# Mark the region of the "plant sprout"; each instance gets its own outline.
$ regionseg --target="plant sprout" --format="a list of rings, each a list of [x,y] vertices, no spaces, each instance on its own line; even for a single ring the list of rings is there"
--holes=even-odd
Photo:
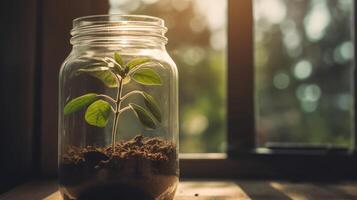
[[[94,59],[97,61],[94,65],[87,69],[79,69],[76,74],[86,73],[102,81],[107,88],[117,88],[116,99],[104,94],[90,93],[74,98],[65,105],[64,110],[64,115],[68,115],[78,111],[85,107],[87,107],[84,118],[87,123],[93,126],[100,127],[105,127],[107,124],[112,114],[114,115],[112,131],[112,149],[115,153],[115,146],[117,129],[120,115],[124,112],[129,110],[133,111],[138,119],[146,128],[153,129],[157,128],[157,123],[161,121],[161,113],[155,98],[143,91],[137,90],[130,91],[124,95],[122,93],[124,86],[133,80],[139,84],[153,86],[162,84],[161,78],[157,72],[150,68],[146,67],[151,64],[161,64],[152,60],[147,57],[137,57],[125,63],[119,53],[114,53],[114,58],[107,57]],[[122,108],[122,102],[130,96],[139,94],[143,97],[145,105],[148,109],[134,103],[129,103],[128,106]]]

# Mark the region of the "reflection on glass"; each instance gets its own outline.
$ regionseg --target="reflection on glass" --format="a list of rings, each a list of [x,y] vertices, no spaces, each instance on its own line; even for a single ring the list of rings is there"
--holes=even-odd
[[[256,120],[259,146],[272,146],[286,144],[321,146],[352,147],[353,109],[353,82],[354,50],[352,38],[353,24],[353,0],[254,0],[255,58],[255,72],[256,106],[257,116]]]
[[[180,151],[185,153],[192,152],[196,153],[201,152],[225,152],[226,119],[226,92],[226,44],[227,0],[114,0],[110,0],[110,13],[127,14],[142,14],[156,16],[164,19],[169,30],[170,31],[166,34],[169,39],[169,43],[167,46],[169,53],[176,63],[178,67],[179,74],[180,104]]]

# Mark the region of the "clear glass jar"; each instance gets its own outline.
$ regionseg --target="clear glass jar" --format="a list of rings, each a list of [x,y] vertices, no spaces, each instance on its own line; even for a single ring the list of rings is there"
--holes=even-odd
[[[179,174],[178,157],[178,76],[176,65],[166,51],[165,46],[167,39],[164,35],[167,30],[162,19],[148,16],[132,15],[102,15],[83,17],[74,20],[71,35],[72,51],[63,64],[59,76],[59,183],[61,193],[65,199],[83,199],[87,200],[96,199],[146,199],[169,200],[173,199],[177,187]]]

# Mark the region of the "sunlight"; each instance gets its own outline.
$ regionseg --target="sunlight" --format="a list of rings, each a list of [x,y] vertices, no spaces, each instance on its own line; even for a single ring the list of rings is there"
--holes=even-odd
[[[308,37],[311,41],[316,41],[320,40],[324,37],[326,33],[326,29],[329,25],[331,21],[331,16],[327,6],[325,0],[314,0],[313,3],[312,8],[309,12],[309,14],[305,17],[304,21],[305,31]]]
[[[289,196],[291,199],[298,200],[308,200],[308,198],[306,198],[305,194],[301,194],[300,192],[292,190],[290,187],[284,185],[284,184],[276,182],[272,182],[270,183],[271,187],[272,187],[280,191],[284,192],[284,194]]]
[[[286,16],[286,5],[280,0],[256,0],[255,3],[254,15],[257,20],[264,19],[265,19],[269,22],[275,24],[277,24],[283,21]]]
[[[42,198],[42,200],[62,200],[62,198],[59,191],[57,191],[51,194],[46,197]]]
[[[320,98],[322,93],[320,88],[318,85],[314,84],[303,84],[299,86],[296,92],[296,94],[298,98],[300,101],[302,110],[306,112],[315,112],[318,106],[318,101]]]
[[[189,117],[191,118],[184,120],[182,128],[188,133],[186,134],[194,135],[198,135],[200,134],[207,129],[209,123],[207,118],[205,115],[197,113]]]
[[[301,79],[305,79],[309,77],[311,75],[312,71],[312,66],[310,62],[306,60],[301,60],[295,65],[294,70],[294,74],[296,78]]]
[[[195,0],[197,1],[193,1],[197,12],[204,16],[204,18],[206,21],[207,26],[211,31],[210,40],[210,44],[213,49],[220,50],[224,50],[226,47],[227,40],[226,31],[227,5],[227,1],[220,1],[220,6],[221,6],[225,9],[217,9],[217,1],[215,0]]]
[[[343,43],[342,44],[340,47],[340,51],[341,55],[344,60],[352,60],[354,55],[354,47],[352,42],[351,41],[347,41]]]
[[[290,77],[285,73],[279,73],[275,75],[273,81],[274,86],[278,89],[285,89],[289,86],[290,82]]]

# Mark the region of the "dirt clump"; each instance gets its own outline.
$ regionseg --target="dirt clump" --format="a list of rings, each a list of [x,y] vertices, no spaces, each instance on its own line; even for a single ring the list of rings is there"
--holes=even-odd
[[[88,146],[84,148],[70,147],[62,157],[59,167],[59,177],[60,189],[65,199],[92,200],[115,200],[119,199],[142,200],[172,200],[178,183],[178,162],[176,146],[173,142],[156,137],[150,138],[139,135],[127,141],[117,141],[114,153],[111,146],[101,147]]]

